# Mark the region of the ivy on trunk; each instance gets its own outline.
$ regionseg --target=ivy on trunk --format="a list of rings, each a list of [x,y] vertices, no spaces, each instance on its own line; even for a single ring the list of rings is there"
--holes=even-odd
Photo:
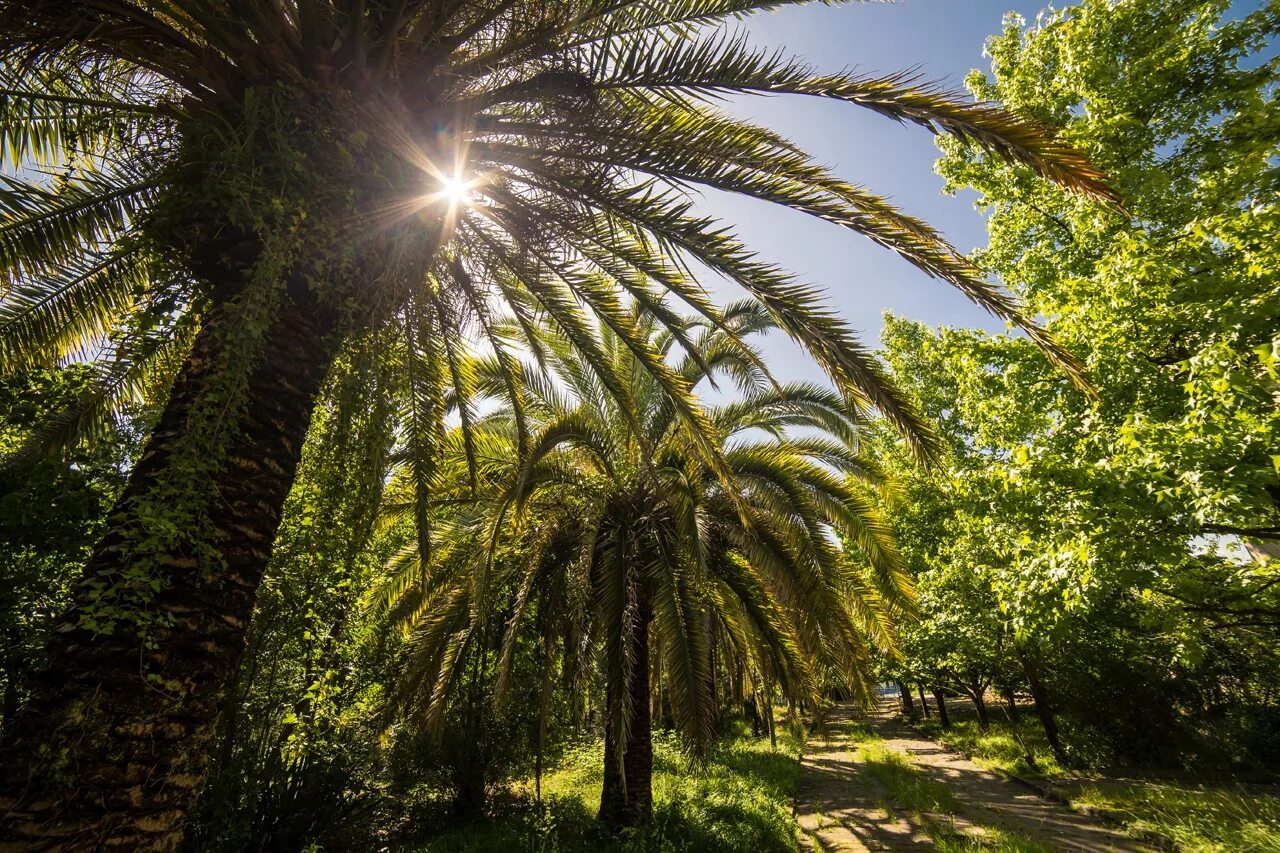
[[[299,460],[314,401],[337,347],[332,317],[299,287],[278,296],[238,401],[215,422],[217,436],[202,458],[192,461],[191,434],[204,428],[211,388],[240,338],[232,327],[244,318],[230,311],[214,312],[205,323],[174,387],[159,424],[110,518],[108,529],[78,583],[73,604],[54,631],[45,668],[33,678],[31,698],[16,718],[0,778],[0,811],[7,813],[0,840],[17,849],[97,850],[106,847],[153,852],[173,850],[182,838],[187,812],[205,777],[208,745],[227,681],[241,655],[257,591]],[[174,489],[175,474],[196,466],[206,475],[197,496]],[[188,530],[167,530],[166,525],[184,520],[183,497],[197,504]],[[145,621],[132,616],[130,605],[143,600]]]

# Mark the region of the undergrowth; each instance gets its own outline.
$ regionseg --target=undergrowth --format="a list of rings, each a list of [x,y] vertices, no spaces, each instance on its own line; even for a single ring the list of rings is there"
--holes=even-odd
[[[798,779],[801,738],[779,730],[778,750],[771,749],[768,738],[751,738],[738,720],[727,724],[728,732],[704,763],[692,762],[681,750],[675,735],[654,731],[654,816],[650,826],[613,835],[595,820],[603,778],[603,742],[591,739],[566,752],[557,766],[542,779],[543,802],[534,801],[531,780],[497,798],[486,820],[457,826],[407,849],[420,853],[479,853],[483,851],[527,851],[541,853],[620,853],[733,850],[761,853],[795,853],[797,832],[790,802]]]

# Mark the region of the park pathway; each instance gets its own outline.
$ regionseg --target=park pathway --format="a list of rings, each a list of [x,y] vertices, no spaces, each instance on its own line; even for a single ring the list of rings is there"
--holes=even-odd
[[[979,839],[992,829],[1013,833],[1052,851],[1149,851],[1150,849],[1061,804],[1048,801],[1019,784],[1005,780],[898,722],[890,702],[871,715],[860,716],[849,706],[837,706],[828,717],[828,736],[811,736],[802,764],[796,811],[801,830],[800,849],[806,853],[856,853],[883,850],[934,850],[929,828]],[[954,815],[914,815],[895,804],[887,791],[872,775],[848,723],[856,718],[868,724],[881,747],[904,754],[924,774],[947,785],[960,805]]]

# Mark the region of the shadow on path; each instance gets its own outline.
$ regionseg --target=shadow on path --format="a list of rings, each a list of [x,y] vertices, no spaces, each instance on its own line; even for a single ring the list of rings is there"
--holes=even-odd
[[[894,804],[887,790],[871,775],[855,738],[848,734],[850,720],[858,719],[866,721],[882,747],[904,754],[924,775],[946,785],[960,805],[955,815],[929,815],[925,819],[951,825],[960,833],[980,838],[985,827],[1014,833],[1054,851],[1149,851],[1146,847],[1065,806],[1044,799],[1021,786],[1005,780],[931,740],[918,735],[897,721],[890,703],[868,716],[861,716],[850,706],[837,706],[828,717],[827,734],[811,737],[803,761],[795,811],[801,828],[801,850],[816,853],[854,853],[872,850],[931,850],[935,846],[920,816],[909,814]]]

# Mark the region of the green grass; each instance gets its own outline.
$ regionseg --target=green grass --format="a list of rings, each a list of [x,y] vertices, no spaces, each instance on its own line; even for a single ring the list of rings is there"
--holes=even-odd
[[[932,834],[937,850],[943,853],[1006,853],[1052,853],[1052,848],[1009,832],[989,827],[985,827],[982,838],[973,838],[954,833],[949,837],[940,832]]]
[[[1155,833],[1174,842],[1180,850],[1202,853],[1227,853],[1235,851],[1256,851],[1260,853],[1280,853],[1280,798],[1238,788],[1204,788],[1195,786],[1148,782],[1107,782],[1079,783],[1063,791],[1076,803],[1107,811],[1123,819],[1132,833]]]
[[[1101,810],[1121,820],[1134,836],[1155,835],[1171,841],[1181,850],[1203,853],[1227,853],[1231,851],[1257,851],[1261,853],[1280,853],[1280,798],[1244,788],[1210,788],[1135,778],[1082,781],[1054,760],[1037,719],[1024,713],[1017,731],[1035,757],[1037,768],[1031,768],[1025,760],[1025,752],[1008,720],[1002,718],[998,709],[993,710],[992,724],[987,732],[980,731],[970,709],[960,702],[959,714],[953,711],[952,727],[943,731],[936,718],[918,722],[920,730],[972,755],[981,766],[1022,776],[1043,779],[1074,804]]]
[[[844,723],[844,733],[852,742],[860,744],[878,742],[880,739],[867,722],[859,720],[852,720]]]
[[[799,773],[800,739],[780,732],[778,751],[771,751],[768,740],[746,737],[740,725],[736,725],[704,764],[693,764],[680,750],[675,737],[654,732],[654,818],[646,829],[613,836],[594,820],[602,783],[603,742],[590,741],[566,753],[557,768],[543,777],[543,804],[534,803],[527,783],[495,803],[491,820],[455,827],[408,850],[418,853],[475,853],[499,850],[545,853],[675,851],[741,850],[757,853],[795,853],[797,829],[790,804]]]
[[[883,804],[890,813],[901,810],[910,813],[916,823],[924,828],[939,850],[948,853],[968,853],[972,851],[991,851],[995,853],[1049,853],[1049,848],[1014,833],[987,826],[975,825],[981,835],[977,837],[958,830],[954,818],[962,806],[946,782],[933,778],[914,764],[903,753],[884,747],[879,739],[869,732],[858,739],[859,750],[868,772],[888,793],[891,802]]]
[[[980,766],[1024,777],[1063,778],[1068,772],[1056,762],[1038,721],[1024,715],[1016,729],[1017,734],[1022,740],[1021,744],[1008,721],[995,719],[986,732],[981,731],[975,719],[953,719],[951,728],[943,730],[936,717],[918,722],[917,727],[930,737],[945,741],[952,746],[971,755]],[[1028,749],[1032,754],[1036,767],[1032,767],[1026,759]]]
[[[886,789],[895,805],[913,814],[955,814],[959,809],[959,803],[947,784],[930,777],[914,765],[903,753],[888,749],[876,743],[862,745],[860,750],[862,758],[870,775]]]

